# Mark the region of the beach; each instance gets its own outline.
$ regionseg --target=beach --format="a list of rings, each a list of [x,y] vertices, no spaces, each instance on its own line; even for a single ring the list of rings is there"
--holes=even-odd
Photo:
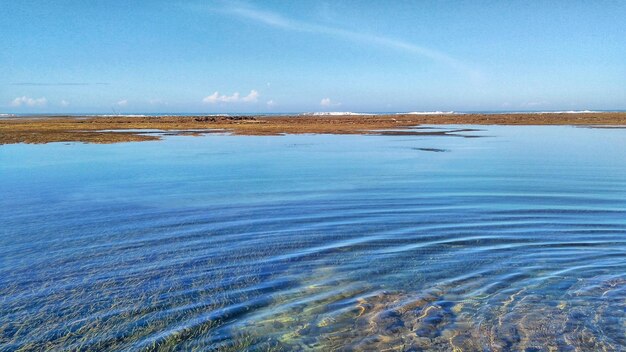
[[[144,132],[146,130],[167,132],[168,135],[198,135],[210,133],[225,133],[237,135],[326,134],[344,134],[425,135],[442,133],[425,130],[406,130],[421,125],[586,125],[600,127],[615,127],[626,126],[626,112],[585,112],[573,113],[564,112],[560,113],[516,113],[494,114],[399,114],[377,115],[316,115],[246,116],[203,115],[193,116],[28,116],[0,119],[0,144],[68,142],[110,143],[159,140],[161,136]]]

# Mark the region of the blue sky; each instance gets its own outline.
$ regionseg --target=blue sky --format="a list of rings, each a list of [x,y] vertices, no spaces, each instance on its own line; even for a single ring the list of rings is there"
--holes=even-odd
[[[626,109],[626,1],[246,1],[23,1],[0,2],[0,112],[22,113],[205,112],[395,111],[425,111]]]

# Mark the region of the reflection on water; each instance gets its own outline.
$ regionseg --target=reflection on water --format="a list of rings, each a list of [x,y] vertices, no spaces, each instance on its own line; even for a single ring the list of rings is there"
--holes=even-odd
[[[626,162],[624,130],[563,127],[490,127],[472,134],[489,138],[448,138],[440,135],[396,136],[167,137],[166,141],[111,145],[13,145],[0,147],[0,232],[0,350],[64,349],[69,350],[121,349],[170,350],[212,349],[221,350],[435,350],[448,351],[623,350],[626,346]]]

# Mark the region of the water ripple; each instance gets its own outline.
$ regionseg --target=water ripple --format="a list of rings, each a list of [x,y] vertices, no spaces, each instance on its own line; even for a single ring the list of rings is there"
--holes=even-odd
[[[203,137],[190,141],[169,140],[146,147],[142,152],[162,153],[162,159],[147,162],[141,153],[130,157],[122,146],[21,146],[33,159],[45,159],[47,148],[62,148],[82,166],[90,164],[94,150],[108,153],[104,160],[123,165],[113,176],[92,174],[89,168],[71,169],[17,165],[5,177],[0,220],[4,224],[0,239],[0,350],[387,350],[624,350],[626,339],[626,161],[615,147],[619,130],[561,129],[557,132],[571,135],[567,147],[547,154],[526,141],[534,135],[493,128],[493,138],[475,139],[409,139],[312,136],[285,137],[310,145],[306,148],[283,148],[285,141],[270,137]],[[414,153],[415,142],[428,140],[433,150],[452,150],[448,153]],[[585,145],[604,145],[607,152],[599,156],[587,154]],[[192,152],[189,143],[199,143],[198,152]]]

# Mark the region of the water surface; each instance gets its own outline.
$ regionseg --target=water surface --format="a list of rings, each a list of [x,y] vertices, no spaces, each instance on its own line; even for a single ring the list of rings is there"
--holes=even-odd
[[[163,141],[106,145],[68,144],[0,146],[0,350],[192,350],[408,350],[624,350],[626,344],[626,130],[580,128],[564,126],[518,127],[489,126],[459,136],[345,136],[311,135],[258,137],[244,136],[167,137]]]

